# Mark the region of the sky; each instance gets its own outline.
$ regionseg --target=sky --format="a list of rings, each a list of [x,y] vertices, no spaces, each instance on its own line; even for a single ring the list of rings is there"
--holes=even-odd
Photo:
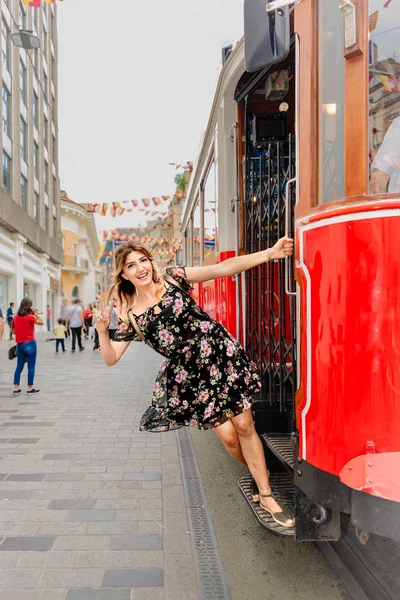
[[[59,143],[61,188],[67,191],[69,197],[78,202],[110,202],[173,194],[176,169],[168,162],[181,163],[196,160],[207,123],[219,74],[222,66],[221,53],[223,47],[238,41],[243,35],[243,0],[65,0],[58,2],[59,70]],[[131,213],[120,218],[96,217],[98,230],[146,224],[142,213]]]

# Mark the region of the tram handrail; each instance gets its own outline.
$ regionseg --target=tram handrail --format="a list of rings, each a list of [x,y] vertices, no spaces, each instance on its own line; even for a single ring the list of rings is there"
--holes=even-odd
[[[296,182],[296,177],[291,179],[287,182],[285,194],[285,235],[289,237],[289,221],[291,212],[290,209],[290,189],[292,184]],[[298,292],[294,291],[294,292],[289,290],[289,279],[290,257],[287,256],[285,259],[285,293],[290,296],[296,296]]]

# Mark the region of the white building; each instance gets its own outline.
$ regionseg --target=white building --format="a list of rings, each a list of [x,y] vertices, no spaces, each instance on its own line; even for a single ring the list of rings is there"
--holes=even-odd
[[[2,88],[0,151],[2,157],[0,176],[0,306],[4,311],[10,302],[14,302],[16,310],[23,297],[30,296],[39,311],[45,313],[47,303],[52,308],[53,319],[59,314],[61,286],[61,264],[63,260],[62,238],[60,231],[60,204],[59,195],[57,110],[58,100],[57,69],[58,65],[56,19],[58,6],[43,2],[41,8],[25,7],[21,0],[2,1],[0,5],[1,31],[1,50],[0,73]],[[29,29],[40,39],[40,49],[26,51],[13,45],[10,36],[20,28]]]

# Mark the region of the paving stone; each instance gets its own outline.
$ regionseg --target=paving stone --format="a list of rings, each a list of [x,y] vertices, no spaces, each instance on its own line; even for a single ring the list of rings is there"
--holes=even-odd
[[[22,537],[6,537],[0,546],[0,551],[30,550],[38,550],[42,551],[51,549],[56,539],[55,537],[33,536],[26,537],[20,536]]]
[[[80,551],[77,559],[76,566],[78,568],[109,568],[132,568],[134,559],[135,552],[129,551],[120,551],[98,550],[96,551]]]
[[[78,551],[50,551],[46,552],[26,551],[19,556],[17,566],[21,568],[70,568],[75,566],[78,556]]]
[[[90,536],[72,535],[61,535],[55,541],[53,549],[56,550],[80,550],[103,549],[108,549],[110,542],[110,537],[105,535]]]
[[[50,502],[48,508],[52,510],[69,509],[92,509],[95,503],[95,500],[89,499],[57,499]]]
[[[66,600],[130,600],[131,594],[131,589],[126,589],[114,590],[108,589],[106,590],[68,590]]]
[[[106,570],[104,576],[102,587],[163,587],[163,573],[162,569],[136,569],[134,570]]]
[[[27,420],[31,420],[37,418],[34,416],[28,416],[14,415],[10,418],[12,419]]]
[[[193,568],[193,559],[191,554],[166,554],[164,564],[164,592],[165,600],[198,600],[196,574]]]
[[[127,481],[146,481],[161,480],[161,475],[159,474],[155,474],[133,473],[126,473],[124,476],[124,480]]]
[[[132,592],[132,597],[131,595],[132,600],[164,600],[164,592],[163,588],[135,588]]]
[[[46,481],[82,481],[84,478],[84,474],[76,473],[51,473],[46,475]]]
[[[11,438],[10,440],[9,438],[9,443],[18,444],[35,444],[40,441],[40,438]]]
[[[6,479],[6,481],[42,481],[46,477],[46,473],[35,473],[33,474],[10,474]]]
[[[48,569],[44,570],[37,585],[38,587],[51,588],[68,588],[72,587],[87,588],[93,588],[100,587],[104,571],[101,569],[78,569]]]
[[[86,521],[114,521],[114,511],[108,510],[71,510],[67,518],[67,521]]]
[[[113,550],[120,550],[124,549],[129,550],[160,550],[162,547],[162,537],[154,535],[152,536],[130,536],[112,537],[110,547]]]
[[[7,569],[2,572],[1,577],[1,585],[5,588],[32,588],[36,586],[39,581],[42,571],[41,569]],[[18,597],[14,595],[14,600]]]

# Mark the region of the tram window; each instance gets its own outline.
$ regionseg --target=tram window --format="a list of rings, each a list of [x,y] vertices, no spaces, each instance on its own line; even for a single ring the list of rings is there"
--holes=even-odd
[[[343,14],[338,8],[337,2],[324,0],[318,0],[319,40],[318,54],[319,92],[319,202],[324,203],[331,202],[343,198],[344,194],[344,99]]]
[[[200,245],[201,233],[201,215],[200,202],[197,202],[193,215],[193,266],[197,266],[201,264],[201,249]]]
[[[213,161],[208,172],[204,185],[204,265],[213,264],[215,261],[216,225],[216,212],[217,208],[216,201],[216,182],[215,171],[216,167]]]
[[[400,193],[400,34],[400,0],[393,0],[386,2],[379,0],[369,0],[369,104],[369,144],[370,194],[395,193]]]

